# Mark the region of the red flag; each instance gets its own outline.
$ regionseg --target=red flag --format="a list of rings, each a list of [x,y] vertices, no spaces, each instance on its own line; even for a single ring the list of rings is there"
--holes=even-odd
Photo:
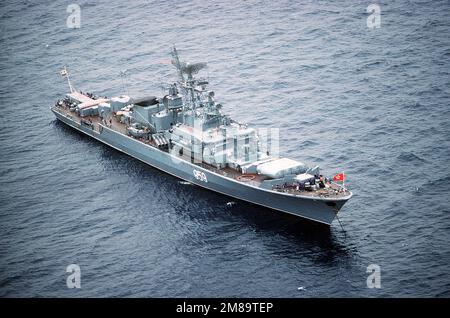
[[[332,179],[334,180],[332,181],[342,181],[343,183],[344,179],[344,173],[339,173],[335,175],[334,175]]]

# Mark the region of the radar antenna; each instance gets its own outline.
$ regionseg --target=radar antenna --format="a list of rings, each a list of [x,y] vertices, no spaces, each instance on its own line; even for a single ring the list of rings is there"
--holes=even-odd
[[[203,62],[199,62],[201,63],[194,63],[192,64],[188,63],[184,63],[181,70],[183,73],[187,74],[189,80],[191,80],[193,79],[193,75],[199,72],[199,71],[207,66],[207,64]]]
[[[207,63],[202,62],[198,63],[192,63],[181,62],[179,58],[178,53],[175,46],[174,46],[171,55],[172,53],[173,60],[172,58],[172,63],[177,69],[182,82],[184,82],[185,81],[184,76],[185,73],[188,77],[188,80],[193,80],[193,75],[198,73],[201,69],[203,69],[207,67]]]
[[[124,92],[129,96],[128,85],[127,80],[128,70],[126,69],[122,70],[121,70],[119,74],[122,80],[122,84]]]

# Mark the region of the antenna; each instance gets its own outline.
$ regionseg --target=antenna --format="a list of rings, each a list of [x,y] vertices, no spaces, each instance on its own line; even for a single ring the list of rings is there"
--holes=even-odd
[[[166,92],[166,87],[164,82],[162,81],[160,81],[159,85],[158,85],[161,90],[161,94],[164,96]]]
[[[183,67],[179,59],[178,53],[176,48],[174,44],[171,54],[173,58],[171,62],[177,69],[182,83],[183,82],[185,81],[184,78],[182,68]]]
[[[121,73],[119,74],[121,78],[122,82],[123,89],[125,93],[129,96],[130,96],[128,89],[127,81],[126,74],[127,76],[127,72],[128,70],[126,69],[119,72]]]

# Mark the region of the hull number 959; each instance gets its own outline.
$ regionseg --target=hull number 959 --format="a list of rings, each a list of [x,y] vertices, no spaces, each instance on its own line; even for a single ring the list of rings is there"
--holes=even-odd
[[[204,172],[196,170],[195,168],[193,171],[193,173],[194,177],[198,180],[205,182],[209,182],[207,180],[207,178]]]

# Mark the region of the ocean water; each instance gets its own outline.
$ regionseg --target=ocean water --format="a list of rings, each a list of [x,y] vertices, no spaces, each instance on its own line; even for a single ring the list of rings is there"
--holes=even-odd
[[[368,29],[366,8],[372,1],[131,1],[73,1],[81,7],[81,28],[73,29],[66,27],[67,7],[72,1],[4,1],[0,2],[0,297],[355,297],[450,297],[450,164],[450,3],[446,1],[377,1],[381,9],[381,26]],[[56,121],[48,107],[67,92],[67,83],[58,74],[63,65],[68,65],[75,88],[110,96],[125,92],[119,73],[126,68],[129,93],[133,96],[161,94],[161,84],[175,81],[175,69],[168,64],[171,45],[176,44],[183,60],[208,62],[211,87],[229,115],[256,127],[279,128],[281,154],[312,164],[318,163],[327,175],[345,170],[348,186],[356,194],[339,213],[345,233],[336,221],[328,228],[241,202],[227,207],[232,199],[189,185],[69,129]],[[66,267],[73,263],[81,267],[81,289],[68,289]],[[367,288],[368,265],[377,264],[381,269],[381,288]]]

